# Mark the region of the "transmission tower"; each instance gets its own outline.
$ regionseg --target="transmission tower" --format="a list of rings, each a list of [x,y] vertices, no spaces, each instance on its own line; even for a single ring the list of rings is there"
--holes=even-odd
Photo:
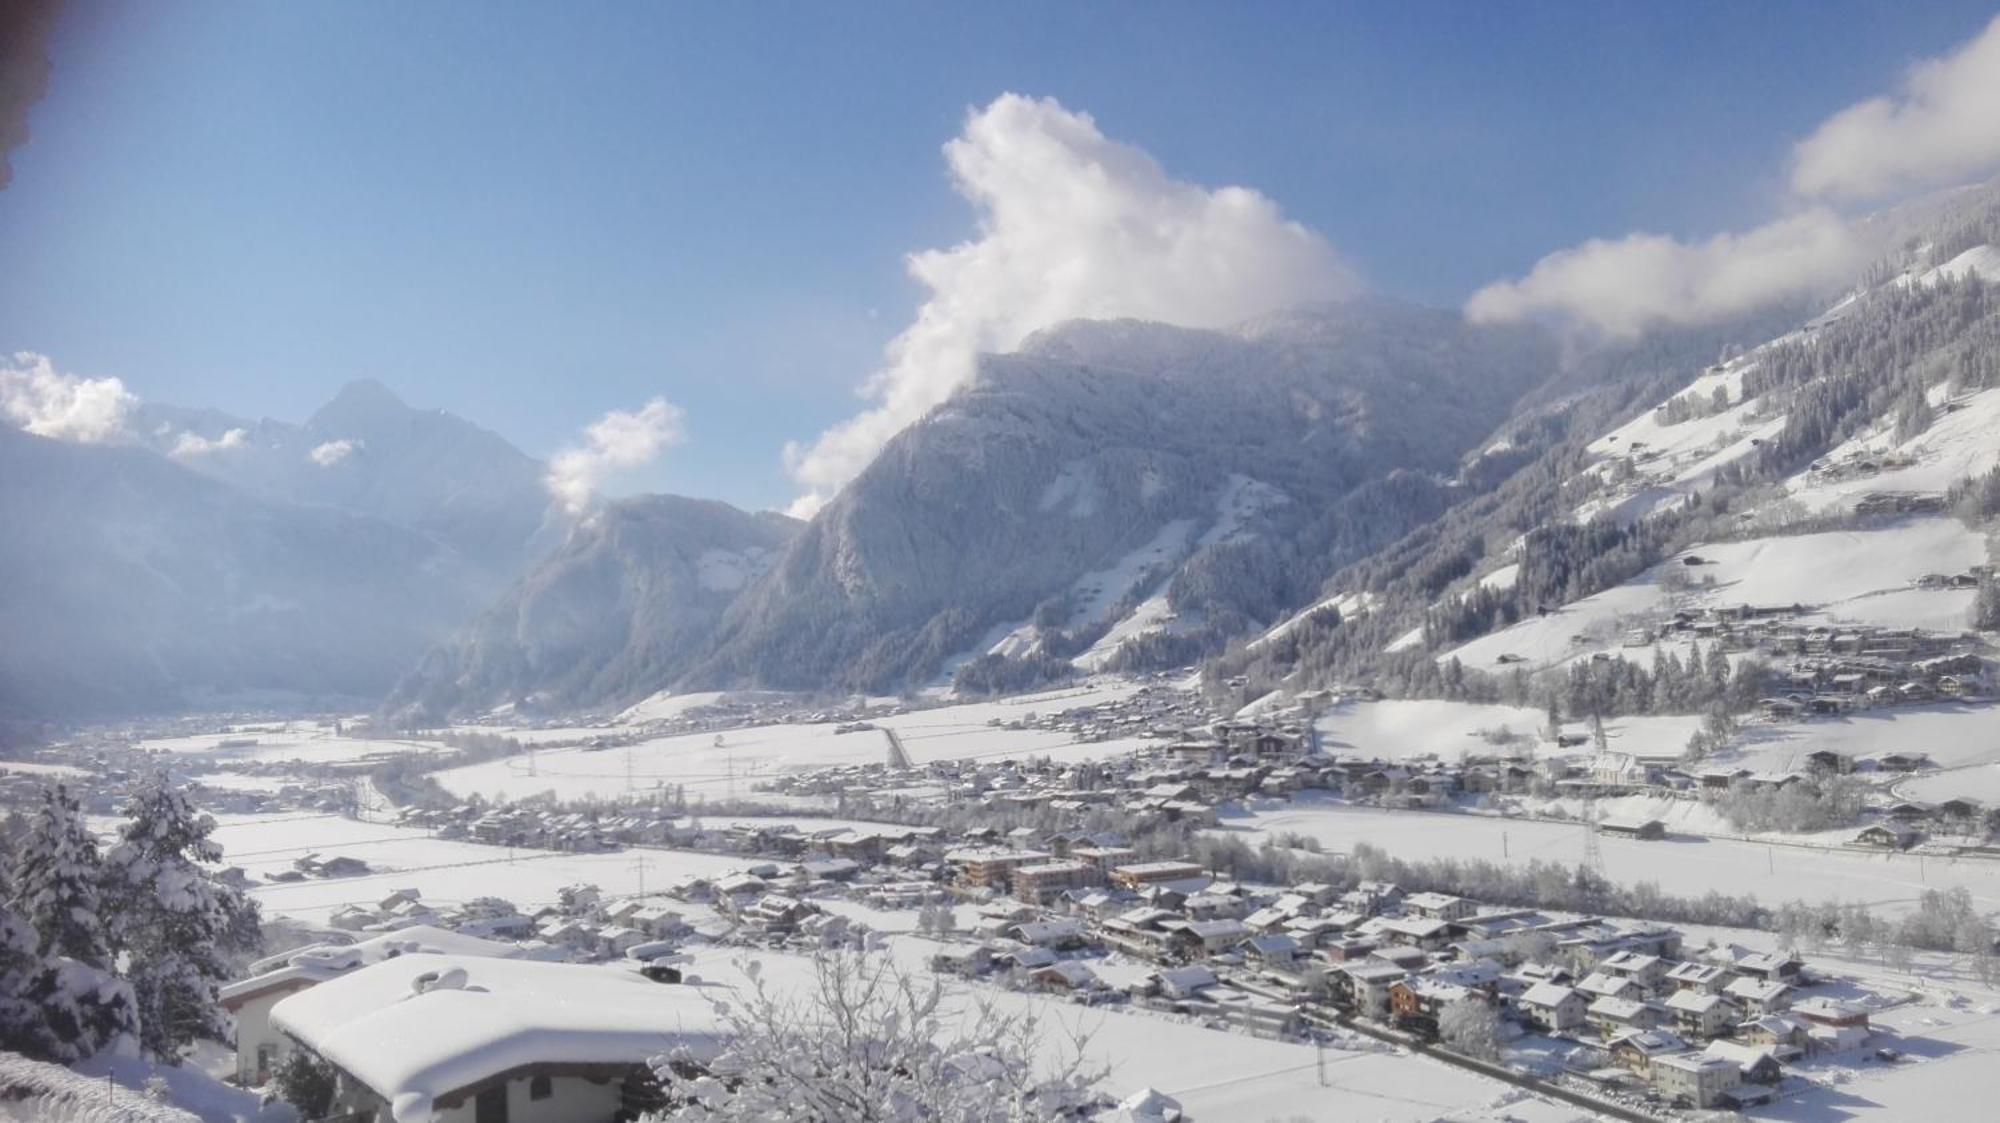
[[[1601,848],[1599,814],[1595,794],[1585,796],[1583,810],[1585,845],[1582,866],[1601,877],[1604,873],[1604,861]]]

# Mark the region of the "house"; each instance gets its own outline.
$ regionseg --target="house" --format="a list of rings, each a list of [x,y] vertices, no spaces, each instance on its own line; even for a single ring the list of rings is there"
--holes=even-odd
[[[1866,1008],[1850,1003],[1822,996],[1815,996],[1794,1004],[1789,1011],[1791,1016],[1812,1026],[1823,1026],[1859,1029],[1865,1031],[1870,1029],[1869,1014]]]
[[[1748,1017],[1758,1017],[1766,1014],[1779,1013],[1790,1008],[1792,987],[1782,982],[1768,981],[1747,977],[1739,977],[1731,982],[1723,991],[1724,995],[1740,1004]]]
[[[1803,962],[1794,952],[1764,953],[1753,952],[1737,957],[1733,967],[1737,974],[1765,981],[1797,983],[1803,970]]]
[[[1372,933],[1392,941],[1429,950],[1441,948],[1450,941],[1451,924],[1448,920],[1408,916],[1379,918],[1369,921],[1362,931],[1367,932],[1372,925]]]
[[[1407,977],[1408,971],[1389,962],[1365,960],[1343,966],[1334,974],[1337,991],[1349,999],[1358,1014],[1380,1018],[1387,1012],[1389,988],[1393,983]]]
[[[1727,1093],[1741,1082],[1741,1072],[1737,1064],[1725,1058],[1699,1054],[1686,1053],[1655,1058],[1651,1071],[1654,1088],[1667,1102],[1680,1106],[1701,1109],[1712,1108],[1725,1103]]]
[[[1857,833],[1853,840],[1854,845],[1889,850],[1907,850],[1921,838],[1920,832],[1904,823],[1894,822],[1883,822],[1869,825]]]
[[[269,1016],[272,1008],[287,997],[366,966],[392,958],[443,956],[506,958],[522,953],[518,945],[477,938],[421,924],[346,946],[317,944],[284,952],[253,963],[251,976],[220,988],[220,1005],[235,1019],[238,1078],[246,1088],[266,1083],[287,1048],[282,1035],[272,1028]]]
[[[1082,921],[1070,918],[1059,918],[1050,920],[1015,923],[1006,930],[1008,935],[1027,945],[1061,950],[1083,946],[1087,942],[1088,933]]]
[[[1584,1024],[1587,1004],[1583,995],[1573,987],[1551,982],[1542,982],[1530,987],[1516,1000],[1516,1010],[1524,1021],[1545,1033],[1558,1033]]]
[[[1586,1009],[1586,1019],[1603,1037],[1610,1039],[1629,1033],[1654,1029],[1659,1025],[1659,1009],[1644,1002],[1628,999],[1606,997],[1591,1002]]]
[[[1666,972],[1665,981],[1679,990],[1712,993],[1719,993],[1728,980],[1728,974],[1722,966],[1696,961],[1678,962]]]
[[[1149,886],[1208,880],[1206,871],[1196,864],[1180,861],[1157,861],[1113,867],[1109,873],[1109,880],[1115,885],[1131,890],[1137,891]]]
[[[1029,985],[1044,991],[1085,991],[1102,989],[1105,985],[1088,964],[1076,961],[1059,961],[1032,970],[1029,974]]]
[[[1648,1072],[1658,1058],[1688,1051],[1689,1047],[1685,1041],[1669,1030],[1660,1029],[1625,1032],[1611,1039],[1607,1051],[1613,1062],[1642,1075]]]
[[[1692,989],[1683,989],[1671,994],[1663,1004],[1677,1032],[1690,1039],[1707,1040],[1724,1034],[1735,1021],[1736,1009],[1729,1000],[1720,995]]]
[[[1621,819],[1607,819],[1600,822],[1599,827],[1601,833],[1640,840],[1658,840],[1666,838],[1665,823],[1657,819]]]
[[[1472,915],[1477,909],[1476,903],[1468,899],[1448,894],[1433,892],[1411,894],[1403,899],[1402,907],[1406,914],[1413,913],[1418,916],[1441,921],[1457,920]]]
[[[1665,978],[1668,968],[1665,960],[1658,956],[1632,951],[1620,951],[1601,961],[1597,968],[1598,972],[1617,978],[1629,979],[1648,991],[1655,989]]]
[[[1785,1015],[1772,1014],[1761,1016],[1737,1025],[1735,1039],[1746,1044],[1770,1046],[1780,1056],[1797,1054],[1809,1040],[1804,1022]]]
[[[1782,1068],[1775,1048],[1769,1045],[1749,1044],[1738,1041],[1719,1040],[1709,1042],[1703,1052],[1704,1056],[1721,1058],[1737,1065],[1742,1082],[1767,1085],[1777,1083],[1782,1077]]]
[[[384,960],[288,997],[271,1009],[271,1024],[299,1047],[333,1065],[341,1074],[329,1116],[351,1118],[501,1121],[564,1120],[573,1123],[608,1123],[623,1116],[626,1084],[646,1077],[649,1059],[670,1051],[702,1064],[720,1054],[728,1034],[712,1004],[696,989],[654,982],[627,968],[445,955],[413,955]]]
[[[1204,966],[1194,965],[1181,967],[1165,968],[1151,973],[1147,978],[1151,988],[1166,998],[1181,1000],[1197,997],[1203,991],[1218,984],[1219,980],[1211,970]]]
[[[1098,883],[1102,874],[1096,865],[1082,860],[1064,860],[1020,866],[1012,872],[1012,894],[1018,899],[1037,904],[1044,904],[1070,890],[1083,889]]]
[[[991,950],[981,944],[951,944],[940,948],[932,953],[929,962],[930,968],[934,973],[973,978],[985,973],[991,966]]]

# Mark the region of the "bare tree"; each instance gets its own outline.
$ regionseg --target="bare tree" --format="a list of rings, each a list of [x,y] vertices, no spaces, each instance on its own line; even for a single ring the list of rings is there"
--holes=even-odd
[[[1085,1038],[1074,1034],[1055,1060],[1039,1047],[1049,1032],[1036,1016],[1006,1012],[983,1000],[960,1006],[938,978],[917,979],[885,958],[870,962],[855,954],[815,956],[812,984],[796,993],[777,993],[754,962],[748,965],[752,992],[740,1005],[717,1004],[732,1039],[721,1057],[698,1067],[686,1056],[657,1057],[653,1065],[671,1104],[656,1123],[760,1123],[777,1118],[806,1123],[1040,1123],[1083,1118],[1106,1102],[1092,1087],[1105,1071],[1084,1065]]]

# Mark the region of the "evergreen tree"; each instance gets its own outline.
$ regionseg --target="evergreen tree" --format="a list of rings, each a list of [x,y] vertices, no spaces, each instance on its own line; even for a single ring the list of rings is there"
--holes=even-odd
[[[67,1065],[88,1058],[120,1039],[136,1037],[135,1005],[130,988],[106,970],[64,957],[48,957],[37,952],[41,934],[4,901],[14,895],[0,884],[0,1049]]]
[[[210,838],[215,821],[197,810],[163,773],[156,773],[139,786],[128,806],[119,841],[106,856],[108,895],[114,918],[112,933],[116,949],[124,955],[140,1012],[141,1048],[158,1059],[177,1060],[196,1039],[228,1040],[229,1026],[218,1002],[217,989],[229,973],[224,953],[245,934],[246,919],[254,920],[256,907],[232,887],[216,882],[202,864],[220,861],[221,850]]]
[[[80,806],[60,783],[44,789],[42,805],[33,818],[16,864],[14,902],[19,914],[33,929],[35,954],[43,958],[65,957],[94,968],[107,968],[112,960],[99,894],[104,871],[97,841],[80,817]]]

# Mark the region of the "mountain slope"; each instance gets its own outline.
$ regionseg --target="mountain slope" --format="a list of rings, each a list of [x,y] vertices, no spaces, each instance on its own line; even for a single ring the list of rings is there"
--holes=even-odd
[[[150,404],[141,408],[141,427],[154,447],[186,466],[267,499],[327,506],[389,522],[438,539],[489,575],[488,594],[493,594],[524,569],[533,554],[547,547],[549,498],[542,482],[543,465],[497,435],[445,411],[412,408],[377,381],[351,382],[301,425],[267,419],[251,423],[214,411]]]
[[[463,559],[427,536],[378,520],[335,510],[258,499],[142,448],[62,443],[0,426],[0,519],[12,530],[0,538],[0,716],[11,720],[157,711],[264,693],[330,698],[379,697],[398,669],[474,610],[477,582]]]
[[[900,436],[801,533],[772,572],[727,613],[715,650],[689,673],[687,684],[886,689],[927,679],[957,660],[992,650],[1065,659],[1095,648],[1099,666],[1117,661],[1098,645],[1112,628],[1128,625],[1121,646],[1144,637],[1194,632],[1190,646],[1211,645],[1297,602],[1346,551],[1395,536],[1439,507],[1431,474],[1448,474],[1556,364],[1552,344],[1535,330],[1469,327],[1455,314],[1372,299],[1269,318],[1226,333],[1124,321],[1075,323],[1038,335],[1015,354],[987,357],[975,382]]]
[[[800,524],[776,513],[750,514],[718,502],[667,496],[647,496],[612,504],[588,518],[552,556],[540,563],[450,643],[432,650],[392,693],[387,708],[411,717],[486,710],[505,703],[525,703],[535,708],[568,709],[629,702],[674,679],[704,647],[727,605],[769,566]]]

